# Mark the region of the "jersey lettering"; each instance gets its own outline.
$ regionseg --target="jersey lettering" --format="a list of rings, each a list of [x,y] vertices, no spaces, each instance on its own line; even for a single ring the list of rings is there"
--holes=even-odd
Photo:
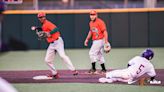
[[[140,73],[145,66],[141,64],[136,72],[138,75]]]

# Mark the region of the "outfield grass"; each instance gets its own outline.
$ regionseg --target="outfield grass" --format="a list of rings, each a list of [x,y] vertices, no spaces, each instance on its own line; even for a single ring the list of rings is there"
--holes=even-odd
[[[144,87],[133,85],[110,84],[89,84],[83,83],[85,84],[77,83],[40,83],[38,84],[33,83],[29,84],[12,84],[21,92],[109,92],[107,91],[115,92],[128,91],[128,92],[132,91],[147,92],[163,92],[164,88],[163,87],[155,86],[144,86]],[[37,50],[33,51],[29,50],[31,51],[12,51],[4,53],[0,53],[0,70],[47,70],[48,68],[44,62],[44,60],[45,50]],[[125,68],[129,59],[130,59],[134,56],[138,55],[146,48],[114,48],[109,54],[105,54],[106,64],[107,69]],[[72,61],[72,62],[77,69],[89,69],[90,67],[90,62],[88,54],[89,50],[90,49],[69,49],[65,51]],[[153,48],[155,55],[152,62],[154,65],[156,69],[164,69],[164,64],[163,60],[164,56],[164,48]],[[54,61],[56,69],[67,69],[66,67],[59,57],[57,56]],[[100,68],[99,64],[97,64],[97,67]]]

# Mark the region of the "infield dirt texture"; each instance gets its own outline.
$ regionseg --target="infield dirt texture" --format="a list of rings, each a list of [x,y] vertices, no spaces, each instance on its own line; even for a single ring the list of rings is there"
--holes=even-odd
[[[75,76],[72,75],[71,71],[65,70],[59,70],[58,73],[59,71],[59,76],[60,78],[58,79],[36,80],[33,79],[34,76],[45,75],[49,74],[51,73],[47,70],[33,70],[29,71],[0,71],[0,76],[7,80],[8,81],[12,83],[99,83],[98,80],[101,77],[103,77],[103,75],[96,75],[86,74],[87,70],[77,70],[79,71],[79,75]],[[157,69],[156,72],[157,72],[157,76],[156,78],[157,80],[161,80],[162,84],[158,85],[153,85],[156,86],[164,86],[164,69]],[[124,84],[126,83],[118,82],[114,82],[117,84]],[[138,84],[138,83],[137,81],[134,85]],[[151,84],[146,84],[149,85]]]

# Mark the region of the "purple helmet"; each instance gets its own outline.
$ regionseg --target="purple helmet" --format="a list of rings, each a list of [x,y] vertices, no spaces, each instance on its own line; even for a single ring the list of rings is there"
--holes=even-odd
[[[142,54],[141,55],[141,56],[147,58],[145,59],[151,60],[153,58],[154,54],[154,53],[150,48],[146,48],[148,49],[144,50]]]

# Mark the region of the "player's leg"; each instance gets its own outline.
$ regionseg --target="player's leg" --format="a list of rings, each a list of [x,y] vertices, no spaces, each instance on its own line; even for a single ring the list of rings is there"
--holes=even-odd
[[[101,48],[98,54],[99,60],[100,65],[102,69],[100,72],[100,74],[105,74],[107,70],[106,69],[105,64],[105,60],[103,54],[103,48]]]
[[[116,81],[117,81],[118,78],[116,76],[118,75],[119,71],[120,70],[115,70],[113,71],[107,72],[105,77],[99,78],[98,82],[99,81],[101,83],[112,83]]]
[[[101,79],[100,77],[98,81],[101,83],[113,83],[113,80],[108,78],[102,77]]]
[[[55,55],[55,48],[53,44],[54,43],[51,43],[48,48],[46,53],[45,60],[45,61],[49,68],[52,73],[53,74],[49,76],[52,76],[55,75],[53,76],[57,75],[57,72],[54,66],[53,62]]]
[[[0,92],[18,92],[12,85],[5,80],[0,77]]]
[[[100,44],[104,41],[102,40],[95,40],[95,42],[94,40],[90,49],[89,54],[91,62],[92,67],[89,72],[90,73],[95,73],[93,72],[97,73],[96,68],[96,62],[99,61],[99,56],[98,55],[102,46],[102,44]]]
[[[127,70],[125,69],[121,69],[123,70],[114,70],[106,73],[106,78],[114,80],[113,81],[113,82],[117,81],[124,82],[128,82],[131,78],[131,76],[129,75]]]
[[[97,55],[96,53],[98,52],[96,42],[94,40],[93,42],[89,52],[89,55],[91,63],[91,68],[88,72],[88,73],[95,74],[97,73],[96,69]]]
[[[59,54],[59,55],[64,62],[68,68],[69,69],[72,71],[73,71],[74,75],[78,74],[78,73],[72,63],[69,57],[65,54],[64,47],[64,43],[61,37],[60,37],[57,44],[58,45],[56,49]]]

